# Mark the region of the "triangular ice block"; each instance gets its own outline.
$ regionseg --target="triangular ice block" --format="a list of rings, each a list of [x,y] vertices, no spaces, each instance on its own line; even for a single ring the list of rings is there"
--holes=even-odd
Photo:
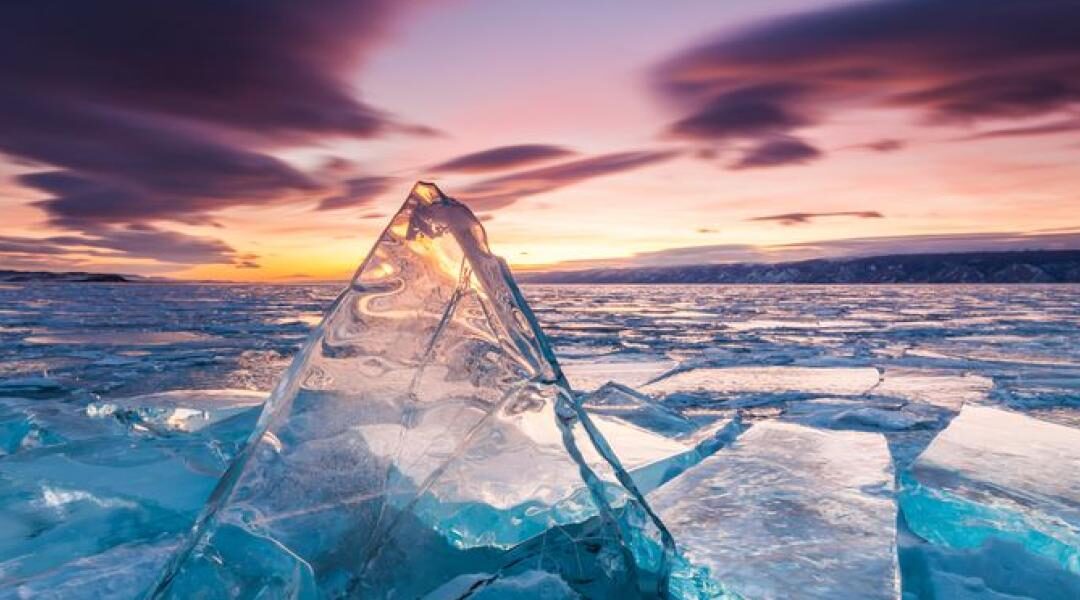
[[[465,206],[443,195],[434,185],[419,183],[273,392],[245,449],[221,480],[188,541],[173,559],[150,594],[157,597],[460,597],[511,578],[546,573],[585,597],[665,595],[671,539],[571,393],[544,338],[503,261],[489,252],[482,226]]]

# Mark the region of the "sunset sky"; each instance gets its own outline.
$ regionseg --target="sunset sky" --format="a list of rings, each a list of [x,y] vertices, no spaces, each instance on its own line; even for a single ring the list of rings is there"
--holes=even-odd
[[[778,260],[925,251],[1080,247],[1080,1],[926,0],[838,2],[724,0],[657,2],[262,0],[109,1],[39,0],[0,4],[0,268],[98,271],[199,279],[259,280],[342,279],[353,270],[416,179],[432,180],[483,216],[494,250],[518,269]]]

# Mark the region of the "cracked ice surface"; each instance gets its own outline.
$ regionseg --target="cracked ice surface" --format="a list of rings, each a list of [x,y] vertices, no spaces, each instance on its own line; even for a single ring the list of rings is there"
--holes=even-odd
[[[622,424],[594,426],[576,402],[505,264],[489,253],[482,227],[469,210],[428,184],[418,184],[272,394],[250,441],[220,481],[188,541],[164,571],[154,594],[159,597],[185,597],[214,590],[230,597],[255,589],[267,595],[413,597],[431,592],[463,574],[483,572],[495,575],[477,586],[504,586],[534,570],[582,594],[663,594],[672,541],[610,451],[603,435],[651,436],[650,456],[676,450],[666,438]]]
[[[913,402],[935,405],[957,413],[964,404],[984,402],[994,385],[990,378],[973,374],[956,374],[934,371],[918,371],[910,369],[887,369],[884,374],[883,381],[872,390],[875,395],[897,397]]]
[[[734,442],[649,495],[650,502],[675,537],[680,550],[694,563],[709,568],[711,576],[731,591],[749,598],[895,598],[898,594],[898,573],[895,555],[896,511],[892,495],[893,477],[888,449],[881,434],[818,430],[793,424],[765,422],[754,425]]]
[[[1052,560],[1065,570],[1080,575],[1080,430],[1038,420],[1021,414],[988,407],[967,406],[915,461],[905,479],[906,485],[901,494],[901,505],[911,530],[929,541],[956,548],[977,548],[992,538],[1021,545],[1029,552]]]

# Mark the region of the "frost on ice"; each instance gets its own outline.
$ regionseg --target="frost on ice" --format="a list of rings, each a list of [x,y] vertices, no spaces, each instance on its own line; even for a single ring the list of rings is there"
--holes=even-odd
[[[429,184],[418,184],[273,392],[248,443],[220,481],[189,539],[164,571],[155,590],[156,596],[182,598],[210,590],[223,596],[419,597],[466,578],[469,593],[536,582],[592,597],[663,594],[673,543],[603,438],[649,436],[649,432],[614,421],[599,429],[576,403],[543,336],[503,262],[489,253],[482,227],[468,209]]]

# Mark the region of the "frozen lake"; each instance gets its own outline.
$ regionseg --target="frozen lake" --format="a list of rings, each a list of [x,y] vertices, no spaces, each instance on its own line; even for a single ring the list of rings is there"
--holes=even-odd
[[[805,573],[797,559],[820,562],[836,548],[860,548],[844,564],[848,579],[891,597],[890,577],[913,593],[1053,596],[1078,590],[1076,481],[1040,477],[1037,465],[1075,464],[1080,423],[1080,286],[527,286],[523,288],[574,389],[585,395],[613,381],[646,395],[688,422],[742,419],[754,431],[682,483],[678,498],[655,498],[665,521],[690,523],[719,514],[732,524],[724,539],[705,539],[701,557],[751,597],[783,597],[791,591],[754,580],[757,569],[725,569],[745,543],[754,543],[779,582],[786,568]],[[7,514],[0,521],[0,591],[15,583],[32,592],[58,572],[102,572],[94,557],[123,552],[132,540],[170,547],[169,537],[186,528],[235,446],[192,442],[199,451],[190,453],[183,435],[258,405],[340,289],[332,285],[6,284],[0,286],[0,497]],[[156,463],[178,457],[199,479],[185,480],[189,492],[155,500],[156,513],[92,543],[65,528],[81,519],[84,532],[103,510],[122,509],[129,498],[152,497]],[[835,515],[807,526],[819,544],[795,557],[791,530],[779,533],[751,518],[754,498],[768,498],[780,521],[795,519],[815,505],[843,500],[861,509],[858,518]],[[174,436],[116,459],[71,459],[119,425],[160,428]],[[959,510],[1005,488],[1029,494],[992,503],[995,513],[979,513],[981,528],[1008,528],[1009,535],[966,537],[924,516]],[[994,423],[1004,423],[1004,432],[1056,440],[1041,455],[1021,456],[1031,444],[1020,443],[981,463],[975,459],[996,450]],[[989,464],[1005,464],[1016,459],[1026,478],[980,478]],[[1033,579],[981,576],[994,561],[1021,566]],[[838,471],[853,474],[798,498],[813,481]],[[774,485],[778,464],[799,465],[799,477]],[[738,495],[692,495],[695,489],[731,488],[746,480]],[[1034,419],[1003,420],[988,408],[1015,411]],[[126,487],[110,488],[101,482],[128,472]],[[93,466],[74,479],[66,459]],[[938,436],[967,407],[973,407],[947,436]],[[814,581],[824,597],[836,592],[828,582]],[[776,450],[787,444],[802,449],[795,455]],[[897,505],[914,512],[894,520]]]
[[[607,372],[590,375],[590,363],[602,362],[636,386],[676,366],[739,369],[725,377],[723,400],[736,400],[749,393],[822,393],[820,376],[835,386],[862,386],[866,369],[885,369],[885,385],[890,385],[891,373],[903,373],[907,384],[949,403],[973,392],[1001,404],[1065,422],[1073,421],[1080,375],[1080,286],[525,286],[524,291],[576,388],[592,388]],[[50,398],[75,402],[180,389],[243,389],[267,391],[340,288],[335,285],[4,284],[0,289],[0,387],[5,395]],[[816,376],[802,368],[844,369]]]

